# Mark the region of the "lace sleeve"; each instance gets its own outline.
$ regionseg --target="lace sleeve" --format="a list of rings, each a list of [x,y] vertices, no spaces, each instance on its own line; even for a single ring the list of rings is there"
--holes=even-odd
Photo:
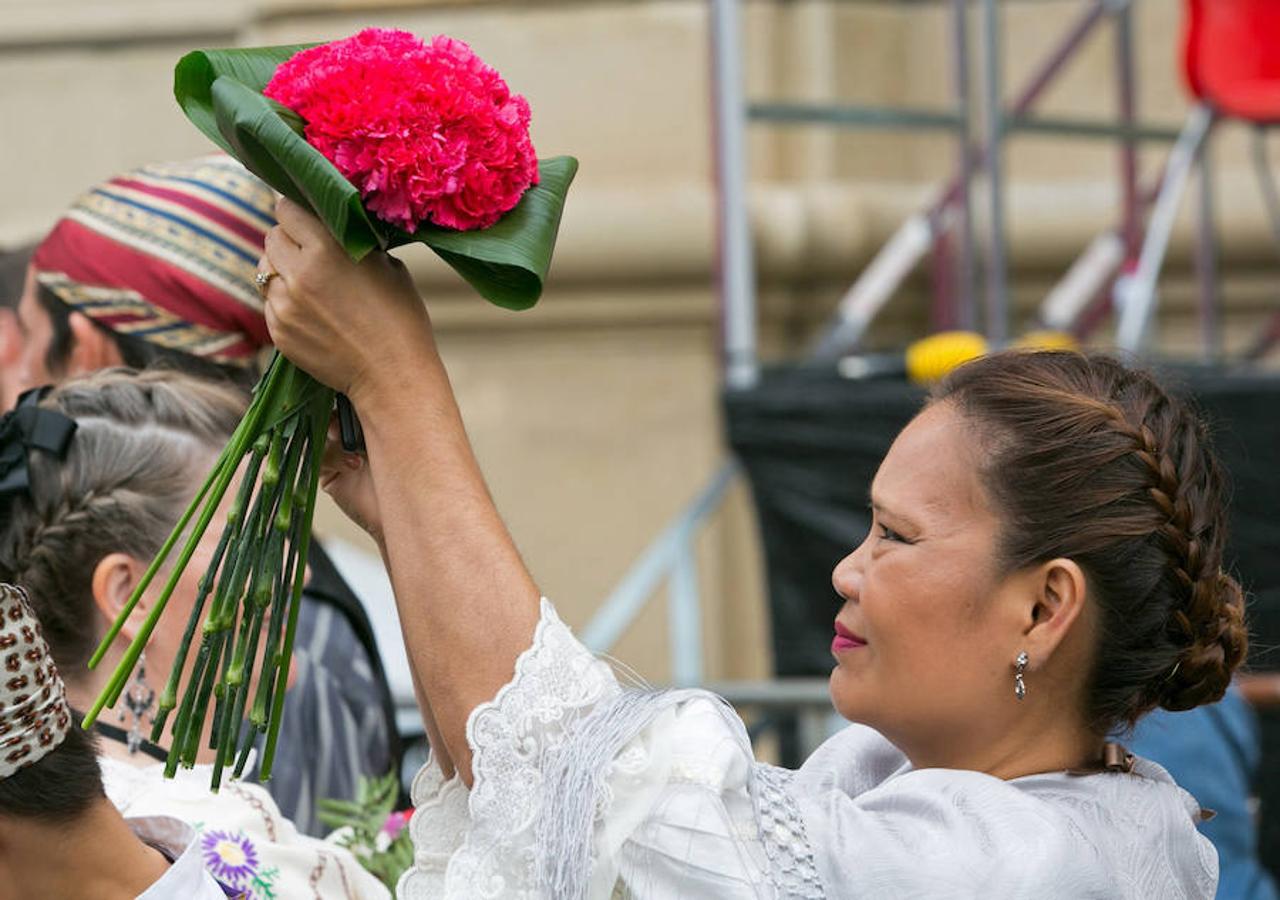
[[[532,645],[518,658],[513,679],[489,702],[479,705],[468,718],[467,736],[472,752],[473,786],[469,793],[459,780],[444,781],[434,763],[428,763],[415,780],[415,800],[422,799],[410,823],[415,849],[415,866],[403,877],[398,894],[404,900],[432,898],[536,898],[537,861],[535,828],[544,789],[543,763],[546,755],[563,742],[572,725],[621,691],[609,666],[592,655],[560,620],[550,602],[543,599]],[[457,820],[464,800],[466,823]],[[432,821],[442,815],[444,825]]]
[[[405,900],[419,900],[443,896],[445,875],[449,859],[462,843],[470,824],[467,788],[457,776],[446,780],[433,754],[417,773],[411,786],[410,795],[414,808],[409,827],[414,850],[414,865],[401,877],[396,894]]]
[[[755,764],[743,722],[723,700],[703,691],[623,691],[609,667],[581,646],[545,599],[532,644],[518,659],[512,681],[471,713],[467,729],[474,781],[470,792],[456,779],[445,780],[433,763],[418,773],[413,793],[417,809],[410,824],[416,864],[400,881],[400,900],[512,898],[516,900],[573,900],[621,895],[646,900],[675,896],[696,883],[696,896],[725,900],[823,897],[806,831],[791,800],[789,773]]]

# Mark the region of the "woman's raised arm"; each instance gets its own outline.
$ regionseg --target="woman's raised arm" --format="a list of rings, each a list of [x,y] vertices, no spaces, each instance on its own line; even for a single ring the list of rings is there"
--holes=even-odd
[[[447,375],[437,352],[427,311],[401,263],[377,252],[353,264],[319,221],[286,199],[276,209],[280,225],[267,236],[266,261],[281,276],[268,282],[266,319],[278,349],[319,380],[348,395],[361,418],[390,573],[409,654],[445,746],[464,781],[470,784],[470,752],[464,731],[469,713],[511,679],[518,655],[530,645],[539,615],[539,593],[490,497],[466,435]]]

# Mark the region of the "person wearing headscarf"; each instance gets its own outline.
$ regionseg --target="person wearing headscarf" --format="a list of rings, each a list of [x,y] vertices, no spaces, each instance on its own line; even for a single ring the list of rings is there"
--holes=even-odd
[[[0,880],[5,896],[65,900],[87,896],[151,900],[222,900],[245,897],[243,891],[222,885],[205,868],[201,845],[194,829],[181,820],[162,815],[124,819],[105,795],[91,736],[76,726],[40,624],[21,588],[0,583],[0,801]]]
[[[21,391],[121,364],[135,369],[162,366],[248,388],[258,377],[258,360],[270,345],[254,275],[266,232],[274,223],[274,193],[229,156],[215,155],[189,160],[148,165],[95,186],[77,199],[35,249],[18,306],[22,358],[4,378],[5,407],[10,409]],[[281,810],[307,834],[323,834],[316,807],[321,798],[354,799],[360,778],[380,777],[399,765],[400,748],[393,703],[371,623],[361,603],[318,543],[314,541],[295,650],[303,659],[292,705],[302,710],[284,721],[285,737],[269,787]]]
[[[223,375],[248,386],[256,379],[258,354],[269,344],[259,296],[253,283],[254,265],[266,231],[273,223],[271,190],[227,156],[210,156],[189,161],[149,165],[94,186],[77,199],[35,249],[18,311],[25,342],[6,407],[25,389],[116,364],[142,368],[162,360],[196,374]]]
[[[19,300],[23,293],[34,245],[27,245],[0,252],[0,398],[8,398],[9,392],[4,389],[5,380],[13,380],[13,373],[20,360],[23,346],[18,326],[17,309]],[[7,409],[10,403],[6,401],[4,405]]]

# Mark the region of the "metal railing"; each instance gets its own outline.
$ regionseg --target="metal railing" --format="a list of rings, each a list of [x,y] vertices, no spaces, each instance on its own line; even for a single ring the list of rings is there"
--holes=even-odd
[[[730,460],[713,475],[709,483],[647,547],[579,634],[583,644],[597,654],[607,654],[665,583],[668,600],[668,626],[671,660],[671,683],[676,686],[702,686],[720,695],[741,711],[761,713],[751,731],[753,739],[782,721],[797,721],[797,739],[804,753],[812,752],[832,730],[833,711],[825,679],[807,678],[712,682],[705,681],[702,647],[702,608],[694,543],[699,533],[721,505],[738,472],[738,465]]]

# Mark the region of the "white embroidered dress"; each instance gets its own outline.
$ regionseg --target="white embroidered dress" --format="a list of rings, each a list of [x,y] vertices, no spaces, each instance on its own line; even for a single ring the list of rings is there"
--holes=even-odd
[[[413,783],[415,864],[397,887],[400,900],[500,898],[682,900],[780,900],[784,898],[1097,898],[1210,900],[1217,884],[1217,854],[1195,828],[1199,807],[1160,767],[1140,759],[1132,773],[1049,774],[1004,781],[978,772],[911,768],[901,753],[872,729],[852,725],[828,741],[796,773],[755,762],[742,724],[722,702],[703,691],[652,693],[623,690],[609,667],[581,646],[545,599],[533,644],[520,658],[512,681],[471,715],[468,724],[474,782],[470,792],[457,778],[446,781],[430,760]]]

